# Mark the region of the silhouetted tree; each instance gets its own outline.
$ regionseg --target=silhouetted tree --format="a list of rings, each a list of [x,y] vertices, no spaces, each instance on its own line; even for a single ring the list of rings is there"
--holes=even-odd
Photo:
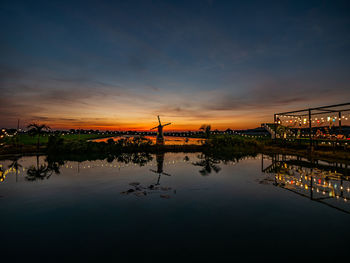
[[[211,133],[211,125],[203,124],[200,128],[200,130],[203,130],[205,134],[206,138],[209,138]]]
[[[40,144],[40,136],[46,131],[50,129],[50,127],[44,124],[41,124],[41,125],[37,123],[31,123],[26,127],[30,129],[29,132],[32,136],[37,136],[37,149],[39,152]]]
[[[61,134],[54,134],[49,136],[47,146],[47,150],[50,152],[56,152],[62,150],[62,149],[64,145],[64,139],[59,135]]]

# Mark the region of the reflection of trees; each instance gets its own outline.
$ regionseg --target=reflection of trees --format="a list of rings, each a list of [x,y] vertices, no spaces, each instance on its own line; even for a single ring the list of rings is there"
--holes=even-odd
[[[109,155],[106,159],[106,160],[108,163],[112,163],[114,161],[115,157],[114,155]]]
[[[221,163],[220,162],[220,161],[208,155],[204,154],[201,154],[197,157],[201,160],[200,161],[194,162],[193,165],[203,167],[199,172],[201,175],[206,176],[212,173],[213,170],[216,173],[218,173],[221,169],[217,164]]]
[[[143,166],[152,160],[154,158],[148,153],[122,153],[116,157],[117,161],[120,162],[127,164],[130,163],[138,164],[139,166]]]
[[[22,165],[18,163],[19,157],[14,157],[16,158],[12,159],[12,163],[7,167],[10,168],[15,169],[16,173],[16,183],[18,180],[18,171],[20,167],[21,169]]]
[[[37,154],[36,161],[36,166],[32,165],[27,170],[26,180],[31,181],[41,180],[45,179],[49,179],[53,173],[58,174],[60,173],[60,163],[46,159],[45,164],[39,164],[39,157]]]
[[[218,164],[222,163],[224,164],[237,163],[241,160],[249,156],[254,157],[256,156],[256,153],[246,152],[242,151],[231,151],[227,152],[219,151],[216,151],[212,152],[205,152],[198,155],[199,161],[191,163],[194,165],[203,167],[199,172],[200,174],[204,176],[208,175],[213,172],[218,173],[221,169],[222,168],[218,166]]]
[[[4,179],[4,172],[2,168],[2,166],[0,166],[0,182],[4,181],[5,177]]]

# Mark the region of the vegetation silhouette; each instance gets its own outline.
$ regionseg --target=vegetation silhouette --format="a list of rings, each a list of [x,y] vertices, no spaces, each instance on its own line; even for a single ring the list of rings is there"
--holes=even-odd
[[[51,130],[50,129],[50,127],[44,124],[32,123],[28,125],[27,128],[29,128],[29,135],[30,133],[33,137],[36,136],[37,136],[37,150],[39,153],[40,145],[40,136],[45,133],[45,131]]]
[[[26,180],[31,181],[49,179],[53,173],[58,174],[60,173],[60,165],[58,162],[45,160],[45,164],[39,164],[39,155],[37,155],[36,158],[36,166],[32,165],[27,170]]]
[[[64,141],[64,139],[58,135],[50,136],[48,141],[47,150],[48,154],[62,154],[71,153],[88,154],[95,153],[100,155],[119,154],[123,152],[144,152],[148,151],[152,145],[152,141],[142,136],[128,137],[120,139],[116,141],[112,139],[108,139],[107,143],[103,142],[97,142],[80,140],[72,141]]]
[[[210,138],[211,132],[211,125],[205,124],[204,124],[198,129],[201,130],[205,133],[205,137],[208,139]]]
[[[153,156],[149,153],[145,152],[131,152],[127,153],[118,153],[114,154],[106,153],[87,153],[77,154],[73,153],[67,154],[58,154],[50,153],[46,159],[50,162],[54,164],[59,166],[63,165],[67,161],[72,161],[79,162],[101,160],[105,160],[109,163],[112,163],[115,159],[118,162],[126,164],[132,163],[137,165],[142,166],[153,160]]]

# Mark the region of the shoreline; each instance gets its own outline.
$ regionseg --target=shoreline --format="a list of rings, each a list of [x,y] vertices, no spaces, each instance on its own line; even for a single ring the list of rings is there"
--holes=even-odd
[[[310,151],[309,149],[299,149],[282,147],[277,145],[268,145],[246,149],[232,147],[232,148],[221,149],[221,151],[206,145],[151,145],[146,147],[134,147],[130,148],[126,147],[122,148],[119,151],[113,152],[104,151],[106,152],[83,152],[79,153],[75,152],[48,152],[45,147],[41,147],[39,151],[37,151],[36,146],[30,146],[22,147],[20,150],[15,147],[7,149],[9,151],[4,151],[5,149],[0,149],[0,159],[27,156],[44,155],[51,155],[55,154],[60,155],[82,155],[86,154],[103,155],[123,153],[148,153],[152,154],[172,152],[178,152],[189,153],[200,152],[212,155],[221,154],[233,155],[236,153],[259,154],[274,155],[272,154],[295,155],[310,159],[315,159],[333,162],[350,163],[350,153],[342,150],[336,149],[332,151],[323,149]]]

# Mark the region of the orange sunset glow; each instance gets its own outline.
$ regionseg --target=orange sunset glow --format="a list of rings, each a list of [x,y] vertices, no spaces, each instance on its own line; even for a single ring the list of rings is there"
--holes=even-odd
[[[295,261],[338,263],[348,262],[350,227],[350,0],[0,0],[0,161],[1,259],[3,263],[103,262],[155,262],[159,260],[181,262],[280,262]]]
[[[248,12],[242,18],[240,13],[228,16],[229,22],[221,19],[220,8],[214,12],[210,3],[203,3],[196,7],[203,11],[204,18],[198,13],[188,15],[185,8],[180,13],[174,5],[169,3],[167,8],[154,7],[151,21],[146,13],[141,12],[132,23],[121,9],[117,7],[110,9],[103,5],[91,8],[76,17],[63,5],[53,5],[51,20],[48,24],[46,18],[29,8],[18,13],[18,19],[8,18],[17,9],[11,6],[2,16],[6,40],[2,47],[2,62],[0,66],[0,109],[1,113],[0,127],[16,128],[19,120],[22,128],[33,121],[46,124],[55,129],[147,130],[155,125],[157,115],[172,123],[166,130],[198,130],[202,124],[210,124],[213,129],[245,129],[259,127],[261,123],[273,121],[273,113],[278,112],[345,102],[350,95],[349,61],[346,57],[348,28],[337,20],[332,20],[333,25],[317,18],[309,20],[307,15],[290,23],[271,23]],[[279,21],[286,21],[282,11],[274,18]],[[170,15],[163,10],[172,10]]]

